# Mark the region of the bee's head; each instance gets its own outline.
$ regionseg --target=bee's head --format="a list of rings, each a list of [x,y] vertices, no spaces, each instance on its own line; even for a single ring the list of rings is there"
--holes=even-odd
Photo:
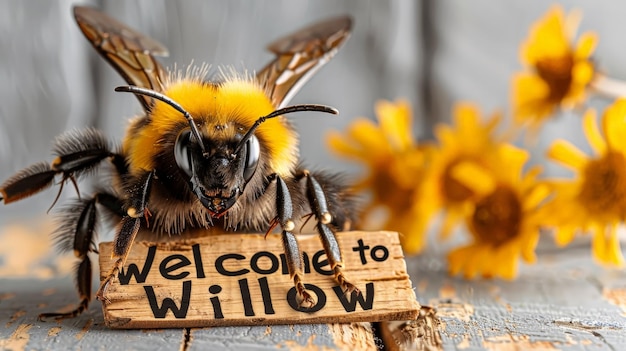
[[[210,138],[202,136],[192,116],[177,103],[163,94],[147,89],[131,86],[116,87],[116,91],[129,92],[141,95],[145,95],[164,102],[183,114],[189,123],[189,127],[180,132],[174,144],[174,156],[177,166],[186,177],[193,192],[213,217],[221,217],[234,205],[248,183],[256,172],[261,156],[261,147],[255,132],[259,126],[268,119],[294,112],[307,111],[316,111],[334,114],[338,113],[336,109],[321,105],[298,105],[290,106],[276,110],[265,116],[259,117],[247,131],[235,134],[234,139]]]
[[[200,140],[195,136],[191,129],[185,129],[177,137],[174,148],[174,154],[177,166],[188,177],[190,186],[204,207],[208,209],[213,216],[220,217],[232,206],[233,206],[256,171],[259,161],[261,152],[259,142],[256,136],[252,135],[243,142],[243,134],[237,134],[235,142],[204,138]]]

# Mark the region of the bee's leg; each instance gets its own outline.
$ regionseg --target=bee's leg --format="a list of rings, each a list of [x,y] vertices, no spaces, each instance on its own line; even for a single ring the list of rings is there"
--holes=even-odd
[[[119,272],[125,263],[135,238],[140,228],[142,217],[148,224],[148,218],[150,214],[147,206],[152,182],[154,175],[154,171],[146,171],[137,177],[128,188],[129,196],[128,208],[120,223],[114,242],[112,257],[117,259],[105,278],[101,283],[96,295],[97,298],[106,302],[105,293],[109,283],[118,276]]]
[[[277,207],[277,219],[282,228],[282,239],[288,268],[290,276],[294,283],[297,293],[298,300],[300,306],[306,308],[310,308],[316,305],[317,301],[306,289],[302,280],[304,269],[304,264],[297,240],[292,232],[296,228],[292,218],[293,214],[293,203],[287,186],[283,179],[276,175],[275,177],[276,185]]]
[[[330,226],[334,220],[329,210],[329,206],[326,195],[324,190],[315,177],[305,170],[300,175],[306,179],[306,195],[309,203],[317,222],[316,228],[319,234],[332,271],[333,270],[335,278],[342,288],[345,294],[349,294],[354,291],[360,293],[356,286],[347,280],[343,271],[344,265],[340,247],[333,230]]]
[[[24,198],[32,195],[52,185],[57,172],[51,168],[50,164],[43,162],[39,162],[28,167],[22,170],[4,182],[0,187],[0,194],[5,204],[7,204]]]
[[[74,254],[80,261],[76,268],[76,283],[80,301],[74,310],[64,313],[45,313],[38,315],[41,320],[49,318],[61,319],[76,317],[88,308],[91,297],[92,267],[88,254],[90,252],[97,252],[95,241],[97,235],[95,230],[97,223],[98,210],[96,204],[102,205],[118,215],[122,208],[122,203],[116,196],[102,192],[95,195],[90,199],[84,199],[80,200],[73,206],[67,207],[62,213],[64,220],[57,232],[57,241],[62,250],[73,250]]]
[[[54,144],[53,151],[57,156],[50,164],[43,162],[37,163],[24,169],[0,185],[0,198],[7,204],[25,198],[41,191],[52,185],[56,175],[62,175],[59,192],[54,202],[56,203],[66,181],[72,181],[78,193],[76,178],[90,171],[105,159],[110,158],[117,168],[125,167],[124,157],[111,151],[103,135],[92,128],[80,131],[71,131],[58,137]]]

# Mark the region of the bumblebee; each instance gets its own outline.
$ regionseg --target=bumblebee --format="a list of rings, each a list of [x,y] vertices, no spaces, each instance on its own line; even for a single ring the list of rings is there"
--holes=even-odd
[[[79,301],[75,309],[66,313],[44,313],[41,318],[64,318],[77,316],[87,308],[91,298],[92,265],[88,253],[97,253],[97,224],[102,216],[111,217],[115,225],[113,257],[118,258],[95,294],[101,301],[109,283],[117,277],[135,240],[172,240],[189,235],[208,235],[219,229],[228,232],[270,232],[279,226],[290,275],[296,289],[300,305],[305,308],[315,306],[315,297],[305,289],[302,257],[294,232],[309,219],[313,218],[335,278],[346,294],[359,291],[344,275],[341,251],[335,237],[335,231],[347,229],[353,218],[355,202],[337,175],[306,170],[299,164],[298,135],[284,115],[296,112],[309,111],[337,114],[336,109],[319,105],[287,105],[290,99],[309,78],[334,55],[350,35],[351,18],[343,16],[317,23],[271,43],[268,48],[277,57],[254,75],[229,73],[219,81],[207,81],[205,68],[189,68],[186,73],[166,71],[154,57],[168,54],[163,45],[93,8],[76,6],[73,10],[77,24],[98,53],[112,65],[128,84],[115,90],[135,94],[143,108],[143,113],[131,120],[120,147],[116,147],[98,130],[91,128],[66,132],[54,141],[53,152],[56,157],[51,163],[41,162],[24,169],[0,185],[0,200],[7,204],[29,196],[55,185],[59,187],[56,203],[66,182],[73,183],[79,197],[60,211],[60,225],[56,235],[60,248],[73,252],[79,261],[75,271]],[[97,175],[101,177],[92,196],[80,196],[77,179]],[[112,171],[107,174],[93,172],[105,166]]]

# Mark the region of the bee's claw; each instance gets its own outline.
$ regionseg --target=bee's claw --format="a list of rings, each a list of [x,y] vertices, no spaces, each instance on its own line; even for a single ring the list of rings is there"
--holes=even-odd
[[[349,295],[354,292],[357,294],[355,295],[360,295],[361,292],[360,291],[355,285],[349,282],[345,281],[341,284],[342,291],[343,291],[345,295]]]
[[[299,307],[307,309],[309,309],[313,307],[317,304],[317,299],[313,296],[306,290],[303,290],[298,296],[299,303]]]

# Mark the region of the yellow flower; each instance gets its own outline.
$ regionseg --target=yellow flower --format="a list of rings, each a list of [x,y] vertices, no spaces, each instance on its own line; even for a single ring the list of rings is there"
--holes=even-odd
[[[529,71],[517,73],[513,78],[513,107],[516,121],[521,124],[529,123],[532,128],[536,129],[560,107],[569,108],[579,105],[585,98],[585,90],[594,76],[594,67],[590,57],[594,50],[597,42],[597,35],[592,32],[587,32],[581,35],[574,48],[571,44],[576,31],[580,14],[574,11],[565,17],[563,9],[557,5],[551,8],[545,16],[532,26],[528,40],[521,45],[521,62],[528,67]]]
[[[461,273],[467,278],[473,278],[479,274],[487,278],[497,277],[512,279],[516,276],[518,263],[520,258],[529,263],[535,263],[535,250],[539,235],[539,225],[541,217],[540,206],[549,194],[548,187],[535,179],[540,169],[533,169],[523,176],[522,169],[528,157],[528,152],[509,145],[503,145],[498,148],[500,168],[489,171],[470,164],[457,171],[459,181],[478,196],[466,221],[467,227],[473,239],[471,244],[453,250],[448,254],[449,270],[452,275]]]
[[[331,149],[339,155],[361,163],[367,168],[369,174],[355,184],[355,190],[369,193],[370,201],[362,212],[360,223],[367,229],[383,229],[401,232],[401,240],[406,253],[416,253],[424,247],[424,228],[429,215],[421,210],[415,200],[420,189],[426,162],[426,148],[417,145],[412,135],[412,113],[408,102],[401,100],[396,102],[381,101],[376,104],[377,125],[369,119],[361,118],[354,121],[349,127],[345,135],[337,132],[330,132],[328,140]],[[384,218],[378,221],[381,211]]]
[[[624,266],[624,258],[621,252],[616,230],[626,217],[626,138],[626,100],[620,99],[606,109],[602,118],[602,133],[597,124],[595,111],[589,110],[584,117],[584,128],[588,141],[595,153],[595,157],[589,157],[569,143],[563,140],[556,141],[547,152],[549,157],[574,171],[576,176],[573,180],[554,180],[553,184],[557,195],[547,207],[552,214],[548,221],[555,226],[557,243],[564,245],[568,244],[579,230],[593,234],[592,248],[594,257],[602,263],[620,267]]]
[[[493,135],[500,119],[499,115],[495,114],[484,123],[480,122],[480,111],[474,105],[467,103],[459,103],[454,107],[453,120],[454,126],[438,125],[435,130],[438,144],[432,152],[430,165],[422,194],[422,205],[427,208],[427,213],[433,213],[441,210],[445,210],[443,223],[440,234],[444,239],[467,214],[476,195],[472,189],[459,182],[455,175],[458,168],[468,164],[476,165],[482,168],[491,168],[494,152],[499,144]]]

